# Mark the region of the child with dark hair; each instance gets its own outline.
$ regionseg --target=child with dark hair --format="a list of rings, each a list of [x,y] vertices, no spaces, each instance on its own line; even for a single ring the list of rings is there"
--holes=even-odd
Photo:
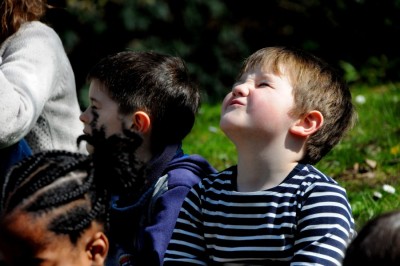
[[[103,58],[88,72],[90,107],[80,116],[85,125],[84,131],[88,137],[93,135],[93,129],[104,129],[107,137],[125,130],[139,134],[143,141],[136,151],[136,157],[147,165],[145,178],[135,180],[135,184],[128,189],[113,192],[110,217],[110,250],[106,265],[161,265],[168,244],[183,200],[192,186],[200,181],[200,178],[215,171],[205,159],[198,155],[185,155],[182,149],[182,141],[192,129],[199,106],[200,96],[198,88],[192,84],[184,61],[180,58],[153,52],[124,51]],[[90,141],[87,146],[89,151],[93,151]]]
[[[396,266],[400,265],[400,210],[395,210],[380,215],[372,219],[365,224],[354,239],[350,244],[346,252],[345,257],[343,262],[343,266],[363,265],[374,266]]]
[[[219,173],[207,176],[190,191],[183,204],[165,258],[165,265],[317,265],[340,265],[347,245],[354,232],[354,223],[351,209],[345,190],[334,180],[311,165],[316,163],[339,142],[343,135],[352,125],[354,114],[350,91],[338,73],[320,59],[303,51],[286,47],[268,47],[257,51],[246,60],[231,91],[223,101],[220,122],[221,128],[234,144],[238,154],[237,164]]]

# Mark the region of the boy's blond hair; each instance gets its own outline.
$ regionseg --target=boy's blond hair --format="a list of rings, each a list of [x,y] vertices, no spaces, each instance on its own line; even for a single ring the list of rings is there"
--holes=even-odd
[[[287,76],[293,88],[293,94],[295,106],[290,114],[295,117],[301,117],[313,110],[317,110],[321,112],[324,118],[324,122],[320,129],[307,139],[303,158],[299,162],[304,163],[315,164],[337,144],[342,138],[345,132],[349,130],[353,125],[356,118],[355,109],[352,103],[350,90],[340,74],[328,64],[319,58],[308,53],[297,49],[285,47],[268,47],[258,50],[246,59],[239,74],[238,79],[247,72],[256,68],[260,68],[272,71],[274,74]]]

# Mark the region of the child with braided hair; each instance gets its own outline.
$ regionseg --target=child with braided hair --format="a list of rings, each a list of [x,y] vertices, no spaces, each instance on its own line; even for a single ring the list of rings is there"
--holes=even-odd
[[[109,248],[109,243],[106,233],[108,229],[108,207],[109,197],[105,186],[111,179],[118,181],[123,176],[131,180],[131,183],[125,181],[113,182],[117,190],[122,186],[128,187],[136,180],[141,168],[131,156],[140,139],[133,137],[112,136],[105,141],[100,134],[92,139],[91,144],[100,146],[92,156],[66,151],[56,150],[40,152],[28,157],[12,168],[6,177],[1,191],[0,204],[0,253],[2,258],[0,265],[14,266],[27,265],[31,266],[46,265],[61,265],[70,266],[103,265]],[[103,164],[108,166],[106,172]]]
[[[92,172],[92,164],[88,156],[72,152],[55,150],[38,153],[24,160],[13,169],[6,178],[1,197],[0,244],[1,255],[5,265],[75,265],[104,265],[104,261],[108,251],[108,240],[105,234],[107,202],[103,189],[97,185]]]

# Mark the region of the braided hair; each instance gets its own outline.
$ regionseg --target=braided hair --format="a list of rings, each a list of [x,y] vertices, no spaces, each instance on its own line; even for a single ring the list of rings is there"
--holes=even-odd
[[[12,169],[6,177],[3,187],[0,200],[2,217],[5,217],[17,210],[22,210],[35,216],[39,217],[45,214],[51,217],[48,225],[48,229],[57,234],[68,234],[72,243],[75,243],[85,229],[89,228],[93,219],[105,225],[106,221],[107,200],[105,190],[98,186],[94,179],[92,168],[92,162],[88,156],[81,154],[64,151],[45,151],[36,154],[22,161]],[[54,211],[63,208],[66,210],[53,215]]]
[[[128,129],[128,127],[122,122],[122,132],[114,134],[108,137],[106,135],[106,125],[98,126],[98,113],[94,110],[92,110],[93,119],[90,124],[92,131],[92,135],[81,135],[77,140],[78,147],[83,140],[95,148],[92,155],[95,163],[95,168],[97,178],[107,189],[112,194],[126,195],[131,198],[135,198],[139,197],[146,187],[145,170],[146,172],[145,164],[136,158],[135,152],[142,143],[143,139],[136,133]]]
[[[106,232],[108,228],[108,206],[113,189],[132,188],[140,178],[144,169],[134,157],[134,152],[140,144],[140,139],[137,135],[121,136],[112,136],[106,139],[103,132],[96,132],[89,141],[97,147],[92,155],[88,155],[58,150],[39,152],[23,160],[11,169],[5,178],[0,196],[0,221],[18,209],[38,217],[45,215],[49,220],[47,228],[54,233],[68,235],[72,243],[75,244],[83,232],[90,227],[93,220],[103,225]]]

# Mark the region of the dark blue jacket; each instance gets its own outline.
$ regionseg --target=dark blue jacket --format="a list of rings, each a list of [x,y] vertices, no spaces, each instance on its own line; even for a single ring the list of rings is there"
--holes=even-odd
[[[29,146],[26,141],[23,139],[17,143],[13,145],[6,148],[0,149],[0,181],[2,185],[5,176],[11,167],[20,161],[24,158],[32,154],[32,152]]]
[[[201,178],[217,171],[200,155],[184,155],[179,145],[169,146],[159,157],[152,161],[151,171],[146,177],[150,180],[155,176],[153,184],[142,196],[139,200],[123,206],[118,205],[118,196],[115,196],[111,203],[110,226],[109,239],[110,237],[110,249],[106,263],[107,266],[114,265],[122,266],[136,265],[144,265],[148,266],[155,265],[162,265],[163,257],[169,242],[182,204],[191,187],[199,182]]]

